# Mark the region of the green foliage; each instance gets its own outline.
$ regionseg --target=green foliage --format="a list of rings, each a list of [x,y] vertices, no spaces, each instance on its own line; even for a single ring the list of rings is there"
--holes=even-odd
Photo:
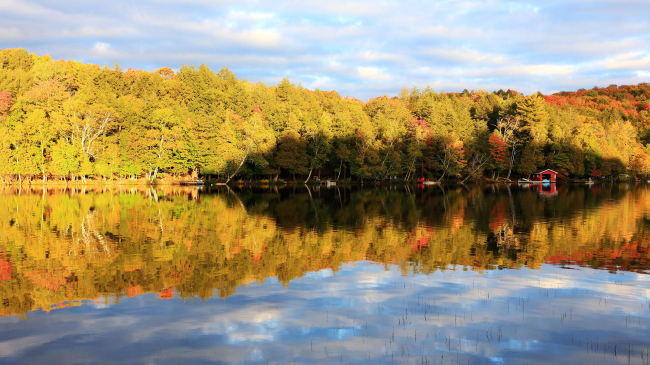
[[[342,97],[334,91],[307,90],[285,78],[275,87],[238,79],[227,67],[215,73],[206,66],[182,66],[177,72],[165,67],[152,72],[99,66],[70,61],[54,61],[48,56],[37,56],[20,49],[0,50],[0,156],[8,163],[0,167],[3,182],[48,178],[85,179],[146,178],[150,180],[184,178],[198,173],[222,176],[228,180],[239,176],[267,178],[271,175],[311,175],[315,170],[329,177],[383,180],[398,175],[410,180],[418,174],[460,179],[512,171],[525,176],[543,167],[554,168],[568,176],[587,176],[595,169],[605,177],[629,171],[645,176],[650,174],[650,151],[642,146],[650,140],[650,85],[617,86],[544,96],[540,93],[524,96],[515,91],[439,93],[431,89],[403,89],[396,98],[380,97],[365,102]]]
[[[291,174],[306,174],[308,161],[306,156],[307,152],[305,141],[301,139],[299,134],[292,129],[286,129],[282,134],[278,141],[278,151],[276,157],[276,165],[281,169],[285,169]]]

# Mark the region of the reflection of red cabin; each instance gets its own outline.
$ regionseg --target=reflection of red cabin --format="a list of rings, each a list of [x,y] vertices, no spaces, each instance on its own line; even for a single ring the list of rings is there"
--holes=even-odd
[[[557,196],[558,194],[557,189],[557,185],[555,184],[534,184],[533,187],[542,198],[552,198]]]
[[[547,181],[552,183],[556,183],[558,174],[556,171],[548,169],[544,169],[546,170],[541,170],[533,174],[532,175],[530,180],[533,181],[540,181],[538,182]]]

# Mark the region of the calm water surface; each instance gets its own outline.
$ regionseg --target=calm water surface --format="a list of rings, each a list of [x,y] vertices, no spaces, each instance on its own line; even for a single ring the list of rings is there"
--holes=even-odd
[[[170,188],[0,189],[0,363],[178,363],[301,364],[322,363],[485,364],[650,364],[650,185],[610,185],[521,188],[514,186],[335,188],[184,189]]]

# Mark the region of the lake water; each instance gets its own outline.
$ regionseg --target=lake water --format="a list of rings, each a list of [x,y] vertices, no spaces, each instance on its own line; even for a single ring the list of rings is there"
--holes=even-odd
[[[226,188],[207,189],[162,187],[154,188],[0,189],[0,363],[167,363],[310,364],[314,363],[373,364],[650,364],[650,185],[610,184],[589,186],[345,187]]]

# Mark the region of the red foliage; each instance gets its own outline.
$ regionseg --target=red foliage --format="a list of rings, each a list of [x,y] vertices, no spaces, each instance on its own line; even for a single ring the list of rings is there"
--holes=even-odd
[[[259,252],[255,253],[256,252],[251,252],[251,255],[254,263],[256,263],[261,259],[262,255],[266,250],[266,247],[264,243],[263,245]]]
[[[601,247],[591,250],[582,249],[572,253],[565,253],[561,252],[555,255],[550,255],[545,257],[545,262],[551,264],[557,265],[564,264],[574,264],[580,266],[586,266],[599,269],[606,269],[612,272],[622,271],[645,272],[648,263],[648,259],[650,252],[650,248],[646,246],[640,246],[638,242],[628,242],[616,249],[607,247]]]
[[[11,99],[11,93],[7,91],[4,90],[0,90],[0,112],[4,112],[4,111],[8,110],[11,105],[12,100]]]
[[[600,178],[602,175],[602,173],[594,166],[591,172],[590,176],[593,178]]]
[[[11,279],[12,270],[12,266],[11,262],[4,258],[0,258],[0,281],[3,281]]]
[[[418,129],[423,131],[425,135],[429,135],[430,133],[430,129],[428,125],[426,120],[418,118],[419,117],[414,117],[412,118],[411,118],[410,122],[413,128],[413,132]]]
[[[595,87],[590,90],[581,89],[575,92],[561,92],[545,97],[546,102],[557,106],[563,108],[568,105],[575,106],[584,107],[600,111],[609,110],[615,110],[629,117],[638,117],[640,111],[646,111],[650,110],[650,85],[646,83],[642,83],[638,85],[611,85],[605,88],[599,88]]]
[[[507,146],[504,140],[497,135],[496,134],[492,134],[489,139],[490,149],[490,153],[494,159],[495,165],[500,166],[505,162],[507,158],[506,153],[506,148]]]
[[[490,212],[490,220],[489,227],[492,232],[496,232],[503,226],[506,221],[506,212],[504,207],[502,203],[496,203]]]
[[[428,243],[432,235],[431,229],[427,229],[423,235],[419,238],[412,241],[409,245],[411,248],[413,252],[418,251],[427,246]]]

